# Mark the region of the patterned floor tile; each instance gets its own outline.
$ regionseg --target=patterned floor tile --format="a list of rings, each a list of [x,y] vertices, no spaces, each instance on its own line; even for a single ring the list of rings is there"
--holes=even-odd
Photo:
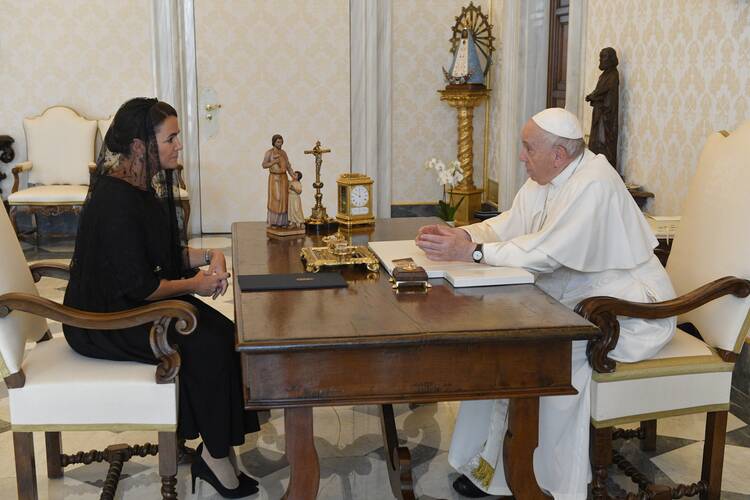
[[[726,444],[737,446],[750,448],[750,426],[746,426],[727,433],[726,440]]]
[[[652,462],[663,471],[675,482],[687,484],[696,481],[700,478],[702,458],[703,442],[698,442],[652,458]],[[725,447],[722,490],[746,495],[750,495],[750,481],[747,473],[750,462],[750,449],[729,445]]]
[[[705,435],[706,412],[667,418],[658,420],[657,427],[657,433],[660,435],[670,436],[698,441],[704,439]],[[727,420],[727,431],[732,431],[743,427],[748,424],[730,413]]]

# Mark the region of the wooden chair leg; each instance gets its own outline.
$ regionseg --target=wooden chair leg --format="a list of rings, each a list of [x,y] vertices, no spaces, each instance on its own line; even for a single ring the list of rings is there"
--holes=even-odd
[[[47,477],[52,479],[57,478],[61,478],[63,475],[63,468],[61,462],[61,455],[62,451],[61,444],[61,432],[45,432],[46,459],[47,467]]]
[[[608,475],[608,468],[612,462],[612,427],[600,428],[590,427],[590,455],[592,470],[592,496],[594,500],[607,500],[609,497],[606,484]]]
[[[159,456],[159,473],[162,479],[162,483],[161,492],[163,500],[177,500],[176,484],[177,462],[177,437],[175,432],[158,432]]]
[[[13,432],[14,453],[15,459],[18,496],[19,500],[38,500],[38,493],[36,477],[33,436],[33,432]]]
[[[20,237],[17,225],[17,206],[11,206],[9,210],[9,216],[13,229],[18,237],[19,237],[20,240]]]
[[[717,412],[709,412],[707,415],[703,456],[701,480],[707,482],[708,486],[707,491],[700,496],[701,500],[719,500],[721,493],[721,484],[723,467],[724,451],[726,437],[727,411],[719,411]]]
[[[644,437],[640,441],[640,446],[641,450],[646,451],[654,451],[656,447],[657,427],[657,420],[653,419],[654,420],[641,421],[640,426]]]
[[[32,211],[32,215],[34,222],[35,244],[36,249],[38,250],[39,248],[40,239],[39,220],[39,216],[37,212],[36,211]]]

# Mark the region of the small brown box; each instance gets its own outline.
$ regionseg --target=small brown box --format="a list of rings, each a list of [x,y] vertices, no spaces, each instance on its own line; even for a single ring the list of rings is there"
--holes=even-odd
[[[424,268],[417,266],[412,266],[406,267],[398,266],[393,269],[392,275],[395,281],[400,282],[427,282],[428,276]]]

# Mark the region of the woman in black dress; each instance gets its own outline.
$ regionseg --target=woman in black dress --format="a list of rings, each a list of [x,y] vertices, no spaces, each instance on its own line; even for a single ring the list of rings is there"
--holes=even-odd
[[[199,312],[197,328],[186,337],[170,330],[169,341],[178,348],[182,361],[179,380],[179,407],[178,436],[188,439],[202,438],[199,454],[192,466],[193,488],[197,477],[207,480],[225,497],[236,498],[257,492],[257,481],[239,472],[233,447],[243,443],[245,434],[259,429],[256,413],[244,411],[239,354],[235,350],[234,323],[193,295],[218,297],[226,292],[228,276],[224,254],[218,250],[193,249],[182,245],[176,217],[172,178],[181,148],[176,111],[171,106],[156,99],[136,98],[125,102],[117,112],[105,137],[81,216],[71,268],[71,275],[64,301],[66,305],[93,312],[116,312],[172,297],[195,305]],[[65,325],[64,334],[71,347],[82,355],[102,359],[135,361],[157,364],[149,343],[149,327],[145,325],[118,331],[96,332]],[[209,265],[207,271],[194,271],[197,266]]]

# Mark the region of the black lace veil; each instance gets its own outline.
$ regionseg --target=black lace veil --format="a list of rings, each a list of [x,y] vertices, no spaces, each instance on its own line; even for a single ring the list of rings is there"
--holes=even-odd
[[[187,242],[182,240],[176,212],[176,199],[179,200],[179,191],[174,184],[174,173],[172,169],[161,169],[155,130],[168,116],[178,116],[173,107],[155,98],[134,98],[124,103],[117,111],[105,136],[98,156],[95,170],[91,175],[88,193],[82,209],[79,221],[79,230],[86,215],[86,210],[92,195],[96,191],[98,182],[103,176],[111,176],[123,179],[138,188],[152,193],[162,204],[168,215],[169,225],[164,231],[169,231],[171,243],[171,259],[173,268],[181,275],[185,274],[182,257],[183,249]],[[71,272],[74,272],[78,258],[82,258],[83,251],[79,251],[79,241],[71,263]]]

